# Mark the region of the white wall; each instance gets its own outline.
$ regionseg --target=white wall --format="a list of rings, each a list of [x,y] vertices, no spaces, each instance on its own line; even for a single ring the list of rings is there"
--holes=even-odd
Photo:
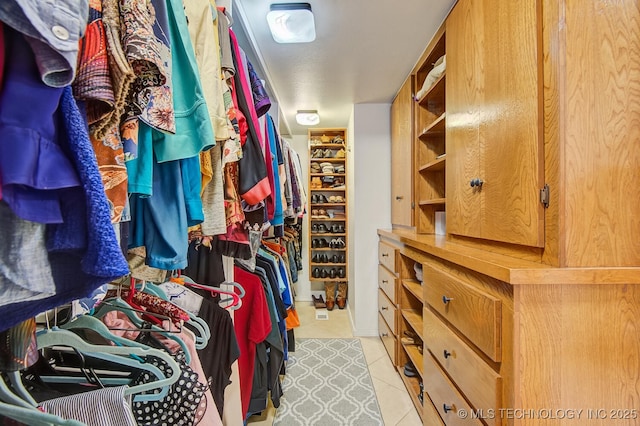
[[[296,288],[296,301],[311,301],[311,285],[309,278],[311,271],[309,271],[308,251],[310,242],[308,240],[308,231],[310,211],[308,211],[303,220],[302,235],[302,258],[303,270],[298,272],[298,282],[295,284]],[[303,181],[302,183],[308,198],[309,194],[308,181],[309,159],[308,140],[307,135],[293,135],[295,136],[285,138],[299,155],[301,163],[303,176]]]
[[[355,104],[350,127],[352,150],[349,154],[354,163],[350,168],[353,175],[353,182],[349,185],[350,197],[349,213],[350,251],[350,305],[354,335],[363,336],[374,336],[378,335],[377,300],[378,295],[377,284],[378,243],[377,228],[391,228],[390,206],[390,104]]]

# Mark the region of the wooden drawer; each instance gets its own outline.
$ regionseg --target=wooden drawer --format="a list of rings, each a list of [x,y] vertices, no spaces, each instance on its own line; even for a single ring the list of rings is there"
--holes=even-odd
[[[501,316],[502,308],[500,299],[494,297],[481,291],[477,288],[442,270],[434,268],[430,263],[423,263],[424,281],[424,293],[425,301],[494,361],[501,362]]]
[[[396,345],[397,339],[393,332],[390,330],[381,314],[379,314],[378,319],[378,332],[383,344],[388,352],[390,358],[393,365],[396,365],[397,362],[396,357]]]
[[[393,272],[397,272],[396,267],[396,249],[392,246],[383,242],[379,242],[378,251],[379,263],[385,266],[389,271]]]
[[[425,389],[435,408],[444,422],[448,426],[477,425],[482,426],[481,420],[473,419],[471,408],[442,371],[433,358],[426,352],[424,358],[424,377]],[[466,410],[467,416],[458,414],[458,410]],[[445,405],[447,409],[445,413]]]
[[[383,290],[392,303],[397,304],[397,295],[396,276],[382,265],[378,265],[378,280],[379,288]]]
[[[425,345],[473,406],[486,412],[492,408],[496,413],[501,405],[502,378],[464,342],[458,337],[429,309],[425,308],[423,312],[424,329],[423,336]]]
[[[383,289],[379,289],[378,294],[378,304],[379,312],[385,320],[393,334],[397,335],[398,331],[397,326],[397,312],[396,305],[392,303],[382,290]]]

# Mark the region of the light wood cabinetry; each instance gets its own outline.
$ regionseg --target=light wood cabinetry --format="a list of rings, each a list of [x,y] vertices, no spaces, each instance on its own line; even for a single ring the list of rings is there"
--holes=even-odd
[[[412,174],[413,144],[413,97],[412,78],[408,78],[402,86],[391,106],[391,224],[409,227],[413,226],[413,178]]]
[[[436,34],[426,51],[414,75],[417,91],[414,104],[415,159],[415,222],[417,231],[421,233],[435,233],[435,212],[445,212],[446,199],[445,180],[446,151],[445,134],[446,113],[445,106],[446,72],[437,74],[437,78],[432,78],[428,75],[434,70],[434,65],[445,53],[445,35],[443,26]]]
[[[378,269],[378,297],[379,335],[383,343],[394,366],[398,364],[398,343],[401,339],[398,335],[399,327],[399,295],[397,281],[398,281],[396,246],[380,241],[378,247],[378,256],[379,260]]]
[[[447,152],[447,232],[454,234],[529,246],[543,246],[543,207],[539,199],[544,184],[542,154],[543,147],[541,119],[542,104],[541,29],[538,10],[540,3],[535,1],[524,2],[493,0],[459,0],[446,20],[447,46],[447,124],[446,128]]]
[[[309,268],[311,281],[334,282],[347,282],[346,277],[348,273],[348,223],[347,216],[348,212],[347,203],[347,154],[346,129],[339,128],[329,129],[309,129],[309,202],[311,210],[309,229]]]
[[[420,259],[423,266],[422,302],[424,406],[421,412],[424,424],[533,425],[640,425],[640,382],[637,365],[640,354],[640,223],[637,219],[640,206],[640,30],[640,10],[635,0],[623,0],[616,2],[459,0],[412,73],[419,85],[418,72],[446,32],[445,114],[442,121],[446,156],[443,165],[447,235],[433,235],[426,208],[416,212],[416,230],[379,231],[380,239],[397,246],[398,258]],[[435,180],[416,178],[415,202],[425,198]],[[432,167],[416,149],[415,177]],[[409,285],[398,301],[403,315],[405,303],[418,303]],[[400,328],[419,323],[416,316],[402,316]],[[415,130],[425,125],[418,114],[414,115]],[[475,178],[484,181],[480,187],[470,185]],[[420,132],[416,131],[416,148],[420,146]],[[546,207],[539,201],[542,194],[549,203]],[[546,182],[549,193],[539,193]]]

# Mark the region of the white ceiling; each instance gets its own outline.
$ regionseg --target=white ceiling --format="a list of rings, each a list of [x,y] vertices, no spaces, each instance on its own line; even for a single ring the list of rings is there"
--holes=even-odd
[[[278,44],[271,38],[266,21],[270,4],[283,1],[247,0],[233,0],[233,29],[251,61],[267,84],[270,93],[282,112],[280,130],[283,135],[307,135],[307,128],[295,124],[295,114],[297,110],[317,109],[321,117],[320,127],[347,127],[353,104],[364,103],[390,103],[405,79],[409,74],[435,32],[443,21],[456,0],[306,0],[311,6],[315,17],[316,40],[310,43],[294,44]]]

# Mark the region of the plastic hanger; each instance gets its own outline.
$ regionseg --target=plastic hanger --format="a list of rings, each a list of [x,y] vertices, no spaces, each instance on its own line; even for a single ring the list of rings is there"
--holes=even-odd
[[[190,321],[187,323],[196,330],[195,337],[195,345],[196,349],[202,349],[206,347],[211,336],[208,324],[201,318],[186,310],[185,311],[189,315]],[[157,296],[166,301],[173,303],[162,288],[155,284],[147,283],[142,285],[141,289],[138,291],[144,291]],[[176,306],[180,307],[177,303]]]
[[[37,403],[29,393],[24,386],[20,377],[20,373],[17,371],[13,371],[11,372],[4,372],[8,377],[13,388],[18,395],[24,400],[32,406],[35,407],[38,405]]]
[[[99,306],[94,311],[93,316],[100,318],[104,317],[106,313],[115,310],[121,311],[127,315],[127,316],[138,329],[130,331],[153,332],[157,332],[177,342],[185,354],[187,364],[191,362],[191,355],[186,345],[183,340],[176,336],[174,332],[168,331],[161,327],[155,325],[151,325],[150,328],[145,328],[145,324],[142,319],[137,316],[136,313],[147,313],[139,310],[133,308],[121,298],[117,297],[115,298],[103,300]],[[171,318],[157,314],[148,313],[149,314],[170,322],[171,324]]]
[[[158,377],[164,376],[157,368],[148,363],[141,363],[127,357],[133,354],[140,357],[153,356],[161,359],[168,364],[172,371],[172,375],[160,380],[133,386],[124,391],[126,396],[171,385],[177,381],[181,371],[176,361],[165,352],[153,348],[127,347],[90,344],[71,331],[55,327],[51,329],[46,329],[36,333],[36,337],[38,349],[55,346],[69,346],[89,355],[109,361],[148,370]],[[136,395],[134,400],[159,400],[158,393],[149,395]]]
[[[0,401],[0,412],[4,416],[15,420],[30,426],[86,426],[85,424],[76,420],[67,419],[63,419],[55,415],[42,412],[33,407],[27,408],[6,403]]]
[[[232,303],[226,308],[230,308],[234,310],[239,308],[241,305],[241,299],[244,295],[244,290],[240,284],[234,283],[237,288],[241,291],[242,296],[234,292],[225,291],[219,288],[205,285],[197,283],[187,276],[183,275],[179,275],[178,277],[174,277],[170,278],[171,281],[180,284],[208,291],[213,295],[220,294],[231,296]],[[225,284],[231,284],[230,282]]]

